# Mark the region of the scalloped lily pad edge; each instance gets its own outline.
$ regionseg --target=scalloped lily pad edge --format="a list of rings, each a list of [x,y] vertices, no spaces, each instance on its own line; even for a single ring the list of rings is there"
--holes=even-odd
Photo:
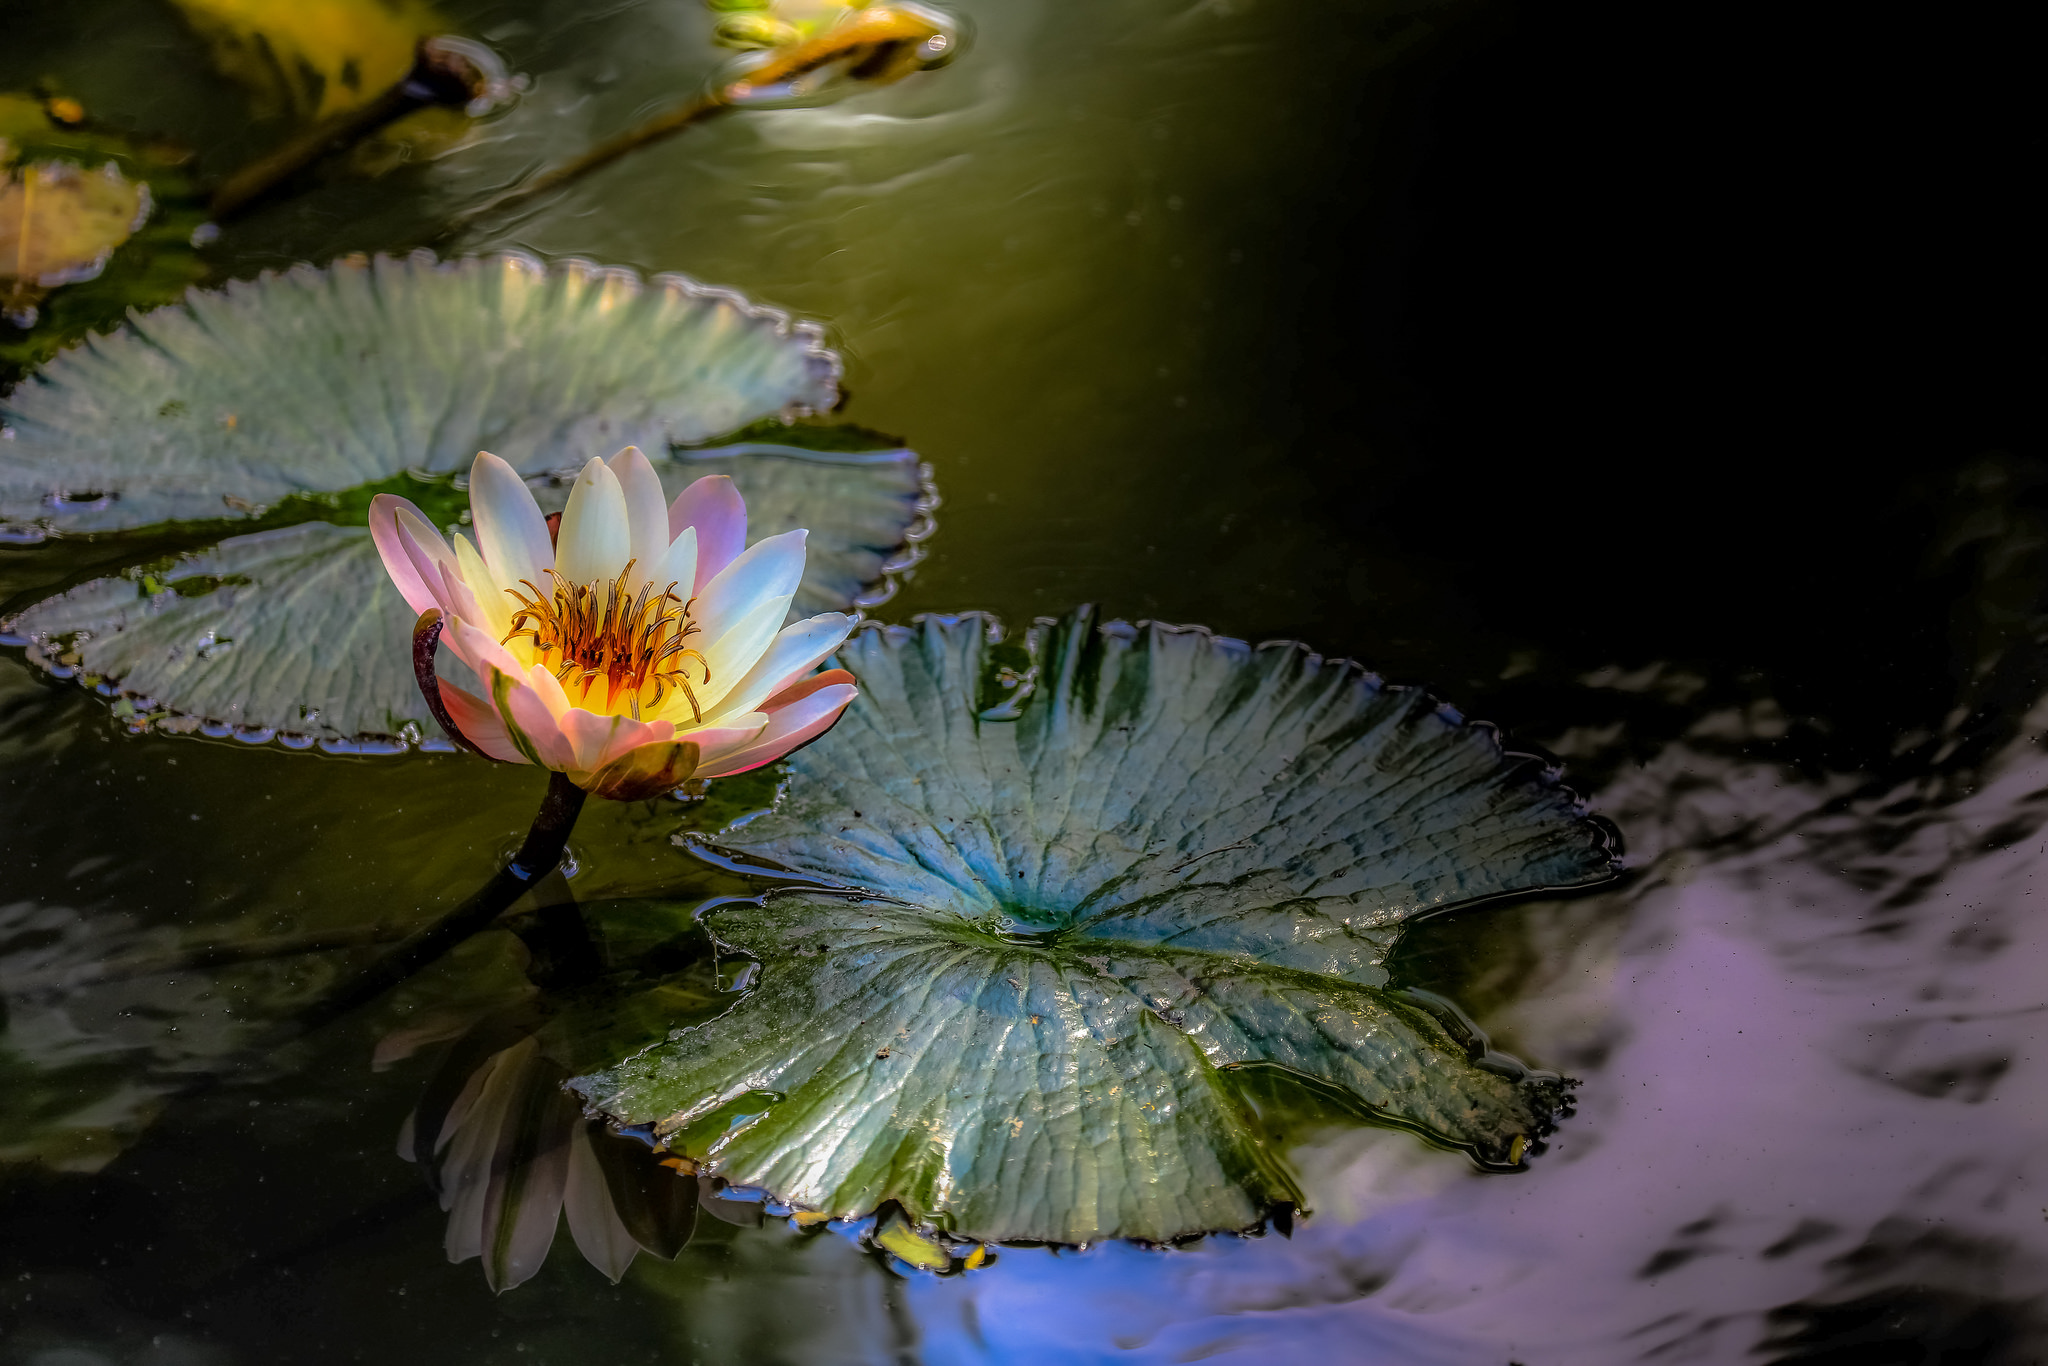
[[[849,1238],[868,1251],[913,1271],[949,1277],[991,1265],[1000,1248],[1046,1248],[1085,1251],[1096,1244],[970,1238],[913,1215],[892,1199],[855,1216],[840,1217],[782,1200],[769,1188],[730,1183],[685,1154],[670,1149],[656,1122],[622,1126],[600,1108],[585,1104],[583,1115],[603,1121],[611,1132],[643,1142],[678,1172],[705,1177],[723,1199],[762,1205],[764,1218],[782,1220],[793,1233],[808,1237],[827,1230]],[[1467,1048],[1474,1061],[1487,1069],[1556,1086],[1557,1104],[1519,1146],[1512,1164],[1487,1163],[1468,1148],[1395,1117],[1350,1110],[1349,1118],[1335,1120],[1361,1130],[1404,1133],[1437,1152],[1463,1155],[1476,1171],[1500,1176],[1528,1171],[1528,1159],[1548,1152],[1548,1137],[1575,1114],[1579,1078],[1533,1067],[1492,1048],[1489,1037],[1453,1000],[1411,987],[1394,993],[1430,1014]],[[798,874],[780,874],[766,866],[729,861],[700,846],[697,837],[678,835],[671,841],[722,869],[758,877],[787,876],[791,882],[754,897],[721,896],[708,899],[692,911],[692,920],[706,930],[716,951],[753,959],[752,953],[721,940],[703,920],[711,911],[737,904],[760,904],[781,892],[846,893],[858,899],[894,900],[848,887],[824,885]],[[1165,1241],[1139,1237],[1106,1239],[1153,1252],[1194,1246],[1213,1238],[1292,1237],[1295,1219],[1315,1216],[1307,1204],[1278,1200],[1258,1219],[1241,1227],[1205,1230]],[[1225,1070],[1283,1075],[1312,1094],[1324,1096],[1327,1091],[1312,1080],[1272,1063]],[[1590,891],[1610,885],[1613,879],[1586,887],[1532,889],[1489,900]],[[739,1002],[697,1026],[711,1025],[738,1006]],[[1347,1107],[1333,1097],[1332,1115],[1342,1115]],[[1614,828],[1600,817],[1588,816],[1607,830]],[[1454,909],[1462,910],[1487,904],[1473,901]],[[788,780],[777,787],[778,800]]]
[[[822,386],[835,396],[835,402],[822,408],[793,400],[778,415],[785,424],[833,410],[844,401],[844,358],[829,342],[826,325],[770,304],[754,301],[733,288],[706,284],[679,272],[662,272],[644,277],[631,267],[605,265],[580,256],[545,258],[533,252],[516,248],[444,258],[427,248],[418,248],[401,257],[391,254],[347,253],[320,267],[305,262],[263,271],[254,277],[189,288],[182,297],[138,316],[183,307],[195,296],[259,287],[267,282],[304,272],[322,273],[339,269],[371,270],[378,259],[401,261],[418,268],[447,273],[485,263],[499,264],[543,278],[558,273],[577,277],[586,285],[615,287],[630,297],[652,290],[729,304],[744,316],[771,324],[777,337],[801,341],[804,358],[820,363]],[[111,533],[70,533],[43,522],[0,521],[0,546],[29,546],[54,538],[91,539]],[[6,399],[15,389],[34,381],[41,368],[71,352],[91,347],[99,337],[118,335],[124,328],[80,337],[11,385],[0,388],[0,419],[6,416]],[[90,502],[101,496],[95,489],[49,494],[45,505],[53,507],[67,501]],[[0,421],[0,440],[14,440],[15,429]],[[575,467],[540,472],[545,475],[573,476]],[[251,517],[268,509],[252,508]]]
[[[1529,888],[1470,900],[1405,922],[1403,928],[1441,914],[1480,909],[1502,901],[1594,891],[1609,884],[1629,868],[1623,834],[1611,820],[1591,810],[1587,797],[1563,781],[1565,762],[1539,747],[1523,748],[1510,745],[1504,726],[1469,716],[1425,685],[1389,683],[1380,673],[1347,656],[1327,656],[1302,641],[1275,637],[1252,644],[1202,625],[1141,618],[1129,622],[1116,618],[1096,623],[1097,632],[1136,633],[1150,629],[1204,638],[1218,645],[1252,651],[1291,650],[1303,652],[1311,663],[1354,673],[1358,679],[1392,694],[1415,693],[1432,702],[1435,713],[1450,724],[1487,735],[1503,762],[1526,761],[1540,766],[1541,781],[1568,801],[1574,814],[1598,831],[1613,875],[1600,882]],[[720,849],[716,836],[780,808],[794,775],[784,771],[769,805],[736,818],[718,832],[686,831],[671,837],[673,843],[720,870],[811,889],[840,890],[894,901],[885,894],[852,883],[830,882],[748,857],[737,857]],[[1063,618],[1035,616],[1016,644],[1032,657],[1030,668],[1001,680],[1010,688],[1005,696],[978,712],[981,720],[1011,720],[1038,685],[1038,649],[1046,633],[1059,627]],[[860,616],[848,641],[870,632],[912,632],[928,621],[947,627],[978,621],[989,645],[1009,644],[1008,629],[993,611],[921,612],[898,624]],[[714,906],[709,901],[693,914],[699,919]],[[719,898],[718,905],[756,898]],[[1477,1030],[1469,1020],[1462,1021],[1464,1030]]]

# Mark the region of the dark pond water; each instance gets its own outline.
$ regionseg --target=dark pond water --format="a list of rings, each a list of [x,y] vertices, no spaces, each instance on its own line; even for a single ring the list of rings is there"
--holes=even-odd
[[[475,887],[524,829],[541,781],[447,755],[357,760],[122,731],[100,700],[0,651],[0,1361],[37,1366],[367,1361],[1150,1362],[2027,1362],[2048,1351],[2048,935],[2033,884],[2048,860],[2048,717],[2041,658],[2048,506],[2014,286],[2027,165],[2017,37],[1958,16],[1880,60],[1864,33],[1790,31],[1769,15],[1482,3],[970,0],[975,45],[954,67],[825,108],[730,117],[458,242],[687,273],[826,321],[849,362],[846,419],[905,436],[936,469],[939,533],[880,618],[974,608],[1020,623],[1080,604],[1352,655],[1547,748],[1627,839],[1629,873],[1595,895],[1523,901],[1423,923],[1400,946],[1395,978],[1454,1000],[1508,1053],[1581,1079],[1577,1109],[1528,1172],[1492,1176],[1397,1131],[1279,1116],[1311,1210],[1286,1237],[1214,1238],[1180,1249],[1011,1250],[964,1276],[904,1274],[844,1236],[708,1219],[673,1263],[643,1257],[615,1288],[560,1241],[540,1275],[502,1297],[442,1252],[444,1218],[392,1142],[428,1077],[418,1059],[372,1071],[372,1047],[401,1024],[497,999],[521,978],[510,935],[485,935],[372,1010],[188,1095],[270,1009],[335,980],[351,950],[209,967],[168,962],[191,944],[404,922]],[[232,226],[213,256],[227,275],[421,242],[449,212],[660,107],[716,61],[697,0],[443,5],[535,85],[470,148],[378,179],[318,186]],[[276,140],[167,4],[144,0],[0,4],[0,91],[53,79],[103,119],[180,138],[217,174]],[[679,804],[593,807],[574,840],[579,901],[732,886],[674,861]],[[95,562],[87,542],[0,549],[0,600],[68,579]],[[89,983],[82,964],[142,964]]]

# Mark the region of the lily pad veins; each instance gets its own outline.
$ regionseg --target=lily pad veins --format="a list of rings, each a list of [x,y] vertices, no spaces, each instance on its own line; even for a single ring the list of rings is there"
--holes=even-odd
[[[711,861],[800,881],[759,897],[704,907],[714,938],[761,961],[760,984],[733,1011],[571,1085],[620,1124],[645,1126],[713,1173],[800,1207],[852,1218],[891,1200],[932,1228],[980,1240],[1085,1243],[1112,1236],[1159,1242],[1253,1225],[1301,1196],[1231,1078],[1246,1068],[1271,1068],[1494,1167],[1515,1167],[1567,1102],[1560,1079],[1475,1050],[1425,1004],[1387,988],[1386,955],[1407,919],[1508,894],[1591,885],[1616,874],[1618,842],[1538,758],[1504,752],[1496,731],[1357,668],[1290,644],[1254,647],[1196,629],[1096,622],[1086,608],[1009,645],[986,616],[947,617],[863,630],[840,654],[864,691],[839,727],[794,757],[776,806],[695,847]]]

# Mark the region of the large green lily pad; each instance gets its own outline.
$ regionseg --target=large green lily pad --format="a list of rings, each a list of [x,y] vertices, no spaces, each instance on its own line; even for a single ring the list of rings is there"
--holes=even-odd
[[[0,522],[72,533],[257,515],[289,497],[340,493],[412,471],[449,474],[465,470],[479,448],[492,450],[529,475],[566,470],[634,443],[651,453],[704,441],[772,414],[793,417],[836,404],[839,363],[816,327],[674,275],[643,282],[631,272],[571,260],[549,266],[521,253],[441,263],[424,253],[299,267],[189,298],[63,353],[0,401]]]
[[[806,526],[810,560],[793,611],[804,615],[881,601],[928,531],[935,497],[915,453],[849,429],[782,426],[776,422],[834,403],[839,362],[814,327],[670,276],[644,286],[631,273],[507,256],[441,266],[424,257],[295,270],[141,317],[130,330],[67,353],[9,397],[0,449],[0,510],[37,520],[14,523],[12,539],[116,529],[186,517],[266,527],[166,561],[159,556],[13,612],[0,631],[48,667],[119,694],[138,723],[358,751],[402,749],[408,739],[439,743],[412,678],[409,610],[388,581],[363,522],[371,492],[401,491],[451,525],[466,506],[458,476],[479,448],[493,449],[526,470],[544,507],[561,508],[567,476],[589,455],[641,443],[672,493],[704,474],[730,475],[748,503],[751,539]],[[693,450],[685,445],[764,422],[778,438]]]
[[[1160,1241],[1251,1225],[1299,1195],[1235,1085],[1240,1068],[1277,1069],[1346,1104],[1508,1167],[1550,1126],[1564,1086],[1492,1054],[1477,1058],[1429,1008],[1386,987],[1385,956],[1405,919],[1505,894],[1600,883],[1617,869],[1612,837],[1538,761],[1502,752],[1496,733],[1410,691],[1292,645],[1256,647],[1177,627],[1096,625],[1085,611],[1006,645],[986,618],[936,619],[857,635],[840,655],[863,689],[840,726],[794,757],[778,807],[726,830],[705,853],[728,865],[775,868],[803,883],[713,908],[705,921],[719,943],[761,960],[760,986],[731,1012],[571,1085],[622,1124],[648,1125],[710,1171],[798,1206],[850,1217],[896,1200],[915,1218],[974,1239],[1085,1243],[1112,1236]]]

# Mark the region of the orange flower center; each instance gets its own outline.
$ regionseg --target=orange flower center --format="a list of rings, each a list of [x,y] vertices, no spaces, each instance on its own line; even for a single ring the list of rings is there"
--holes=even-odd
[[[675,582],[657,594],[651,582],[643,583],[635,596],[626,590],[635,562],[629,562],[620,578],[578,586],[568,583],[551,569],[545,572],[553,587],[546,593],[526,579],[521,588],[506,588],[517,604],[504,645],[525,635],[572,697],[587,702],[593,688],[603,681],[607,712],[623,693],[634,719],[640,719],[640,693],[651,685],[656,708],[671,687],[680,688],[689,701],[694,718],[700,723],[703,715],[684,665],[694,659],[704,674],[699,683],[709,683],[710,671],[702,654],[685,642],[699,630],[688,614],[692,602],[677,596]]]

